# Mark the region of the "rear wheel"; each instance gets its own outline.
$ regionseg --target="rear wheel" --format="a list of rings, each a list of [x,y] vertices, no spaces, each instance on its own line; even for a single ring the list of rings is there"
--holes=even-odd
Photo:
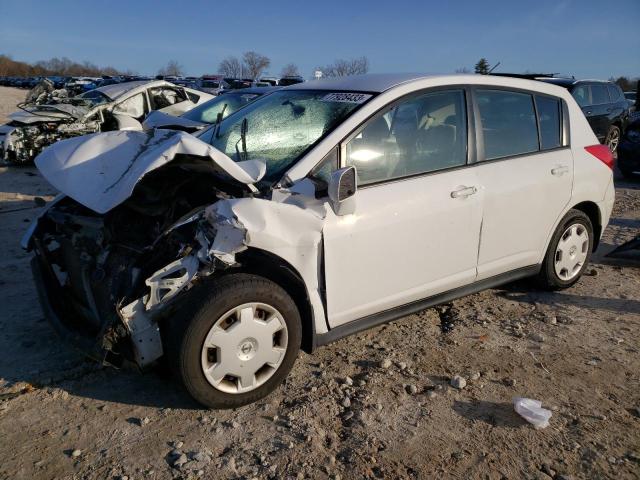
[[[298,354],[301,338],[301,327],[299,313],[293,300],[280,286],[262,277],[244,274],[234,274],[217,279],[213,285],[204,285],[200,291],[193,296],[192,307],[180,318],[172,319],[167,338],[169,361],[191,395],[200,403],[210,408],[234,408],[254,402],[266,396],[282,382],[292,367]]]
[[[605,144],[609,147],[610,151],[615,155],[617,153],[617,149],[620,142],[620,137],[621,133],[619,128],[613,124],[609,129],[605,140]]]
[[[589,218],[584,212],[577,210],[570,210],[557,227],[549,246],[538,278],[543,287],[551,289],[560,289],[567,288],[576,283],[587,267],[593,246],[593,227]]]

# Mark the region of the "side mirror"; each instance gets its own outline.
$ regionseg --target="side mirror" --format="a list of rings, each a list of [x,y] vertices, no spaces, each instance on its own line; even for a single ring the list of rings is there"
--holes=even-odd
[[[328,194],[335,214],[339,216],[351,214],[355,212],[356,201],[355,196],[357,188],[357,179],[355,167],[349,166],[338,170],[332,173],[329,181],[328,190]]]

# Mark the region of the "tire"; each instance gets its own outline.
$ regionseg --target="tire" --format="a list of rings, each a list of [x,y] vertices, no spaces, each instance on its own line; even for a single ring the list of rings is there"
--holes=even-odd
[[[632,171],[623,169],[620,169],[620,171],[624,179],[625,178],[627,180],[636,180],[638,177]]]
[[[543,288],[551,290],[556,290],[568,288],[577,282],[584,272],[589,262],[594,242],[593,226],[588,216],[583,211],[572,209],[565,216],[561,221],[553,235],[543,261],[542,266],[537,279],[539,285]],[[582,231],[587,235],[586,244],[581,243],[587,251],[583,251],[584,258],[579,267],[572,271],[564,275],[560,275],[556,266],[556,261],[559,257],[558,253],[559,245],[569,228],[575,226],[580,226],[576,232]],[[577,250],[575,259],[576,263],[581,257]]]
[[[200,286],[190,299],[191,306],[166,324],[165,343],[169,366],[180,379],[193,398],[206,407],[220,409],[236,408],[257,401],[272,392],[286,377],[296,360],[301,342],[301,321],[299,312],[293,300],[279,285],[262,277],[246,274],[230,274],[207,282]],[[205,368],[224,367],[231,364],[253,378],[254,386],[245,391],[241,378],[227,375],[215,386],[205,374]],[[263,361],[263,353],[270,340],[272,345],[267,348],[268,353],[281,352],[277,365],[265,363],[260,370],[254,370],[254,365]],[[215,339],[217,334],[219,338],[225,338],[224,347],[204,348],[205,340]],[[253,317],[249,323],[240,322],[239,305],[244,312],[253,307]],[[279,322],[279,331],[271,334],[271,339],[267,341],[270,330],[265,334],[262,330],[275,321]],[[257,316],[264,314],[263,318],[276,319],[262,322]],[[276,341],[285,342],[286,346],[276,345]],[[262,309],[272,308],[267,315]],[[229,328],[228,322],[237,330]],[[251,329],[247,336],[247,328]]]
[[[605,143],[609,148],[614,156],[617,152],[617,149],[620,142],[621,137],[621,133],[620,128],[615,125],[611,125],[608,131],[606,136]]]

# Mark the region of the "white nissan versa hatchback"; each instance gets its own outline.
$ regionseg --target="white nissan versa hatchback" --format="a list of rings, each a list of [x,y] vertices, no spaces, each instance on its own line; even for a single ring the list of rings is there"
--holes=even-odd
[[[22,246],[35,252],[32,264],[42,306],[56,330],[95,358],[113,365],[132,361],[143,369],[164,355],[193,397],[208,407],[233,408],[264,397],[285,379],[301,348],[308,351],[326,343],[451,299],[531,275],[553,290],[573,285],[584,271],[610,216],[614,200],[611,152],[597,140],[578,105],[566,89],[537,81],[474,75],[370,75],[301,83],[266,95],[196,135],[168,130],[106,132],[62,141],[45,150],[35,161],[43,176],[62,192],[30,227]]]

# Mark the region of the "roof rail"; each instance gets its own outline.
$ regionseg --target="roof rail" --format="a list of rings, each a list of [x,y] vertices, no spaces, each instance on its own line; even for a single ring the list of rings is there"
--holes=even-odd
[[[522,74],[514,73],[490,73],[490,75],[497,76],[511,77],[515,78],[530,79],[534,80],[538,78],[554,78],[571,79],[575,79],[575,76],[566,75],[558,73],[526,73]]]

